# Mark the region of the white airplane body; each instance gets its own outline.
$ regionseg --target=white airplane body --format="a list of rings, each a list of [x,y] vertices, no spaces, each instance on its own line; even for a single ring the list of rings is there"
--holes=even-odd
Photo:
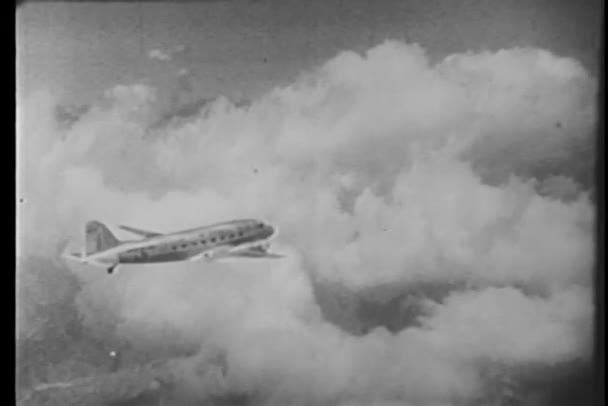
[[[82,263],[105,267],[108,273],[112,273],[118,265],[158,263],[203,259],[212,260],[227,258],[277,258],[282,256],[268,252],[269,242],[277,233],[276,228],[264,222],[252,219],[245,219],[225,222],[197,228],[166,234],[147,231],[125,226],[119,226],[124,230],[145,237],[141,240],[119,241],[105,225],[97,221],[91,221],[86,224],[86,242],[82,253],[73,253],[65,256],[68,258]]]

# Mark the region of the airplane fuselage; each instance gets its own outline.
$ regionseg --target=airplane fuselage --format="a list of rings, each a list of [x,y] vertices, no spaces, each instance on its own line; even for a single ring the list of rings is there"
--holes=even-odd
[[[86,257],[83,262],[111,266],[122,264],[137,264],[158,263],[189,260],[204,258],[210,259],[223,256],[228,256],[232,253],[250,248],[263,247],[277,233],[275,228],[261,221],[245,219],[247,220],[236,220],[178,232],[151,237],[141,240],[125,241],[114,247],[93,254]]]

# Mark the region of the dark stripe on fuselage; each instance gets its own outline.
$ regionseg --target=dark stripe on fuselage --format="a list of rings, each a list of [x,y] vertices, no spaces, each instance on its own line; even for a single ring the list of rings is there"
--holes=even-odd
[[[187,260],[191,255],[187,251],[173,252],[161,254],[157,254],[150,256],[142,256],[124,259],[125,260],[121,259],[121,263],[154,263],[171,262]]]

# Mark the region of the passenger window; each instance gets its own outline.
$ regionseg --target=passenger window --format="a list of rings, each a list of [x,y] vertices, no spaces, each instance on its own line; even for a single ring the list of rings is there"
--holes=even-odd
[[[211,238],[211,242],[215,242],[217,240],[215,238]]]
[[[203,244],[206,244],[206,240],[203,240],[202,239],[201,244],[205,245]]]

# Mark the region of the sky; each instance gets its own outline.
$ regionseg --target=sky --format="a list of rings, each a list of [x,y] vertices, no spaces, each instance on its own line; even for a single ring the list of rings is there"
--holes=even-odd
[[[560,388],[550,378],[592,360],[595,199],[592,182],[597,89],[598,5],[590,2],[310,2],[234,1],[230,2],[118,4],[30,3],[18,13],[18,145],[19,244],[17,337],[20,343],[40,343],[28,385],[77,377],[79,368],[95,372],[97,362],[86,345],[128,343],[127,361],[136,364],[134,353],[169,356],[176,405],[242,395],[250,405],[412,406],[488,404],[491,395],[514,390],[527,404],[555,405],[550,395]],[[101,270],[61,262],[58,252],[76,247],[86,221],[94,219],[107,223],[120,239],[132,238],[114,227],[120,223],[163,233],[229,219],[250,217],[265,219],[281,230],[273,248],[286,256],[282,260],[123,266],[111,277]],[[212,361],[220,354],[224,364],[221,374]]]
[[[420,43],[434,59],[456,52],[490,50],[522,46],[536,46],[579,59],[592,73],[597,71],[600,37],[600,1],[522,0],[503,2],[484,0],[451,1],[447,0],[321,1],[268,0],[236,1],[91,3],[69,2],[26,2],[17,11],[18,83],[24,95],[42,86],[55,86],[64,98],[73,103],[87,103],[112,84],[146,80],[155,85],[171,88],[180,69],[188,69],[196,78],[194,98],[214,97],[220,94],[237,98],[253,98],[276,86],[290,84],[302,71],[312,68],[343,50],[363,51],[387,39]],[[180,46],[188,47],[171,61],[154,59],[156,63],[150,63],[150,51],[173,49]]]

